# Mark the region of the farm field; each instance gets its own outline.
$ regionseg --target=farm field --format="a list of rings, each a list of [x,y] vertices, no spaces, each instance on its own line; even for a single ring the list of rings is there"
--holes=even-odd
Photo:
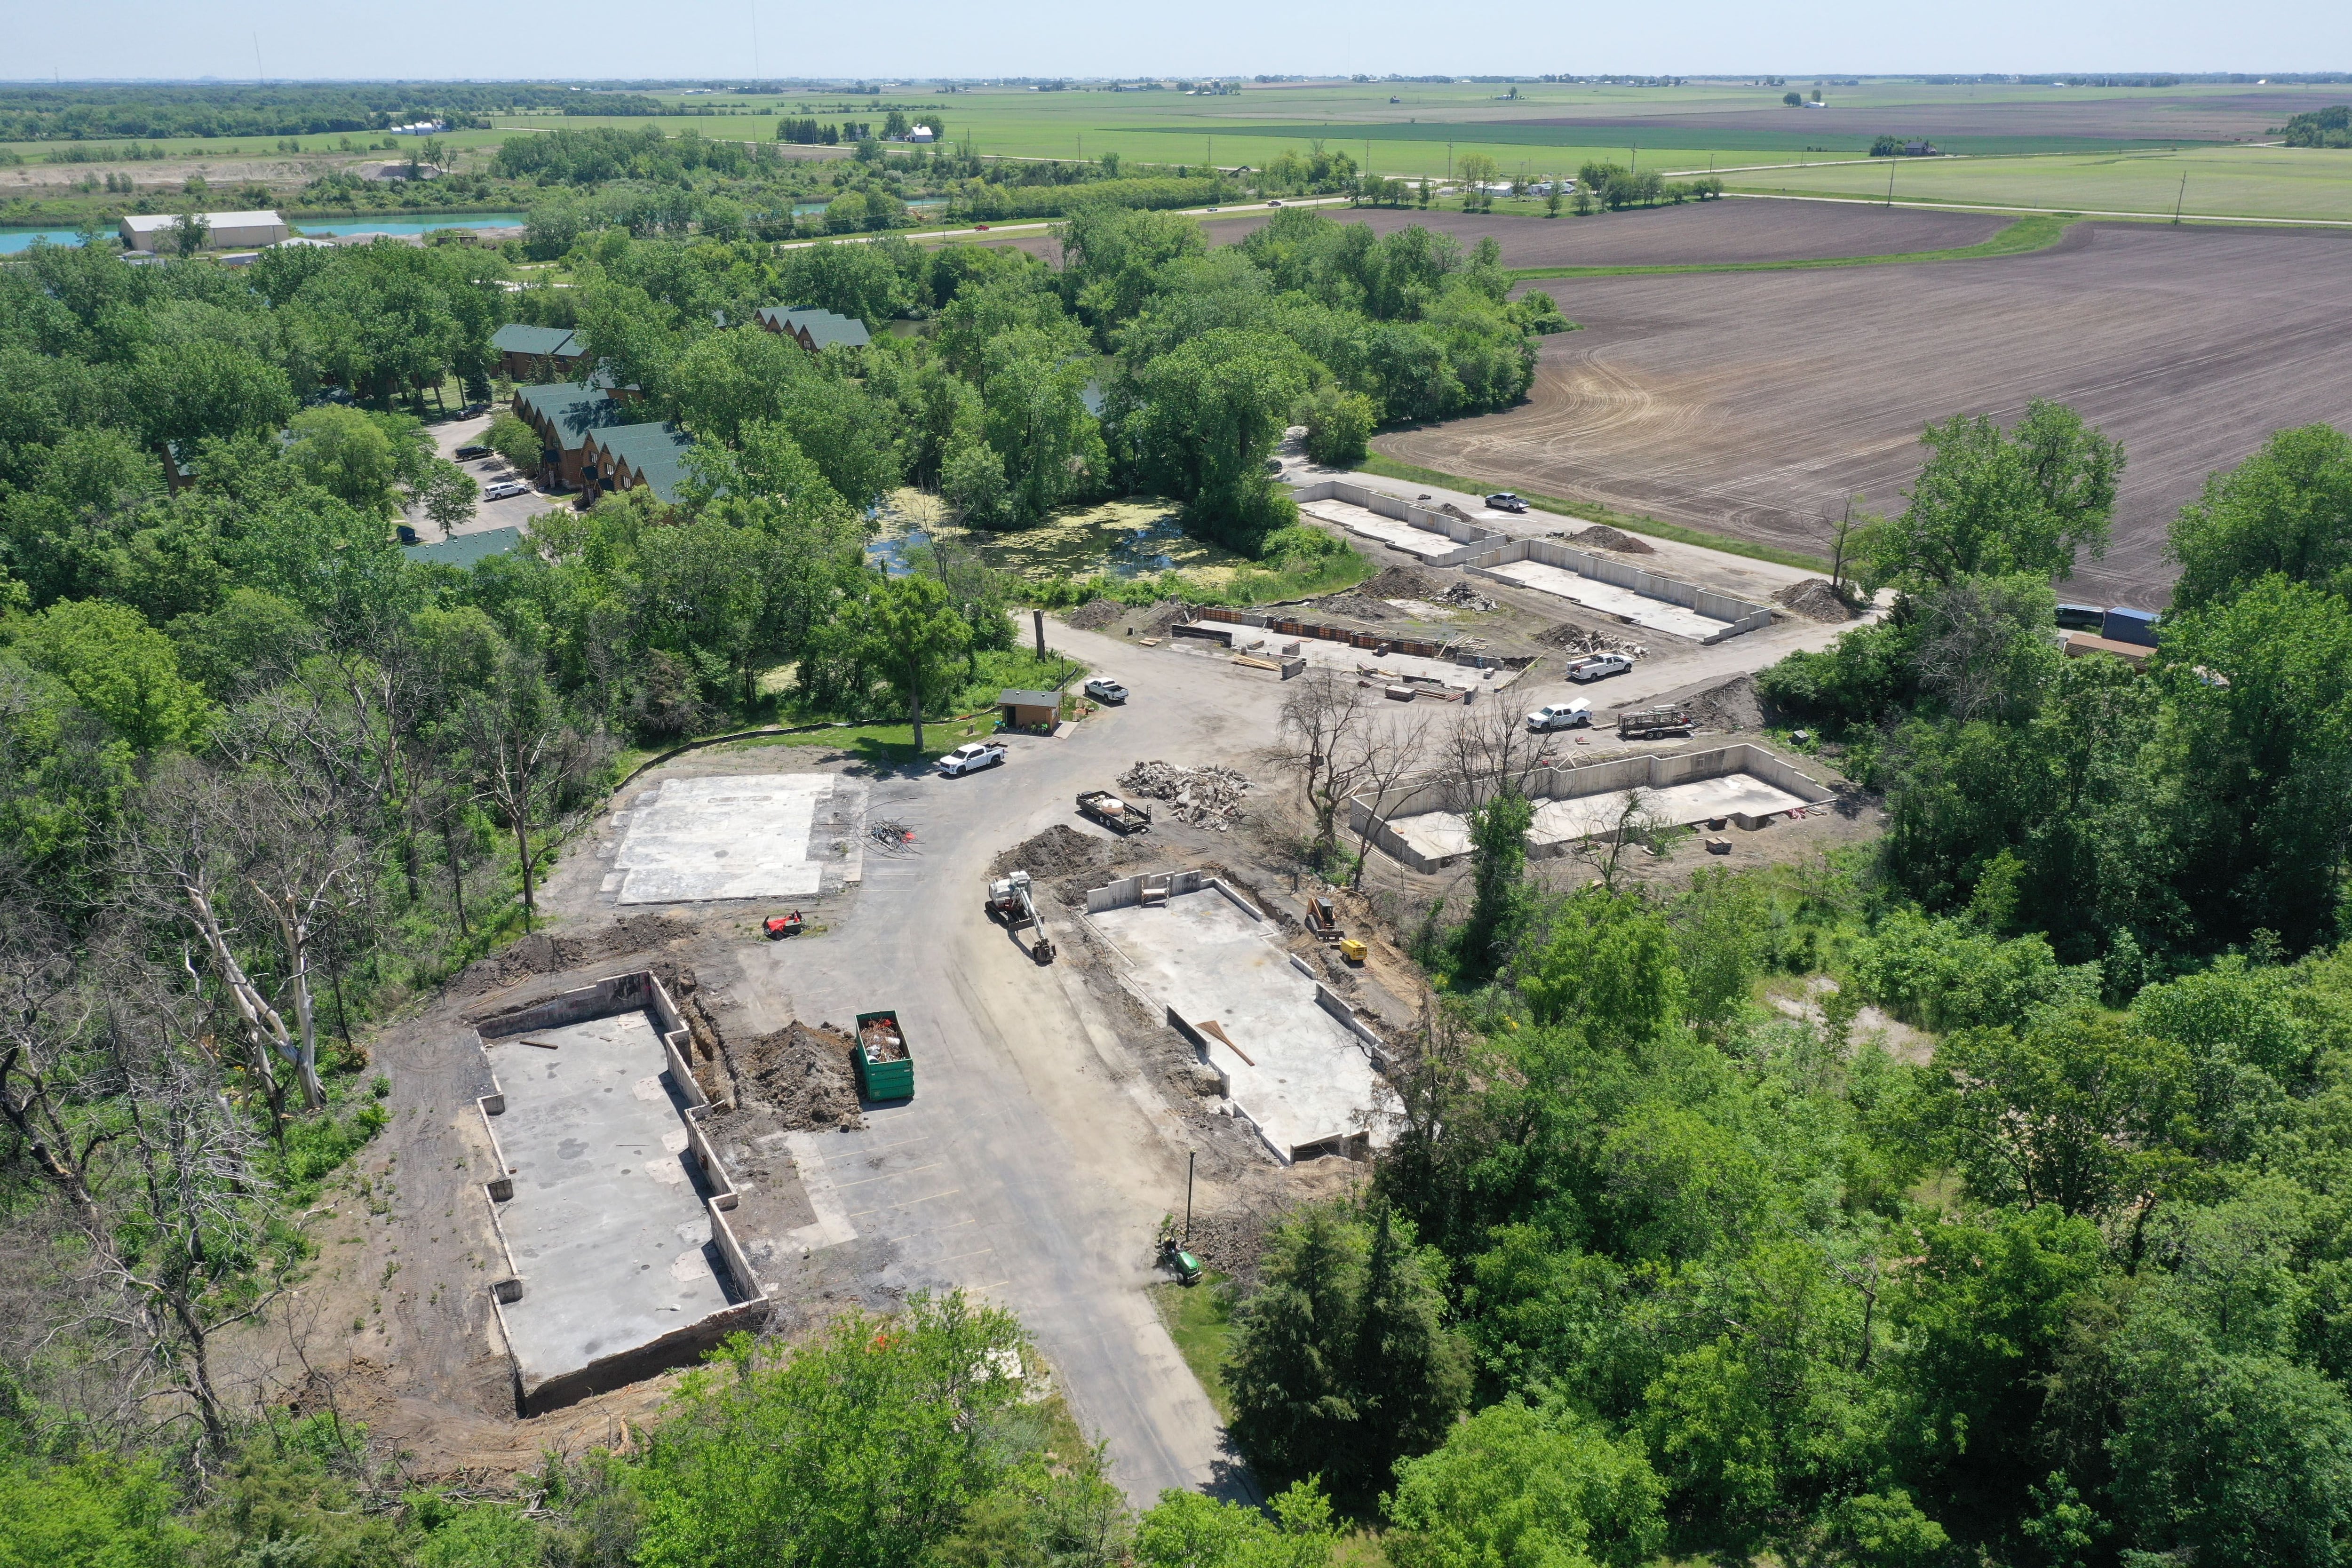
[[[1381,437],[1374,445],[1389,457],[1487,483],[1578,499],[1751,541],[1819,552],[1829,515],[1857,493],[1876,509],[1896,509],[1923,457],[1916,439],[1924,423],[1960,413],[2012,417],[2037,396],[2069,403],[2127,449],[2112,550],[2079,574],[2083,595],[2160,603],[2174,574],[2162,556],[2167,522],[2214,470],[2238,463],[2277,427],[2316,422],[2352,425],[2352,382],[2342,376],[2342,345],[2352,328],[2352,235],[2084,223],[2053,250],[1989,260],[1693,277],[1634,276],[1541,283],[1586,330],[1547,339],[1529,401],[1511,410]]]
[[[2033,158],[1901,160],[1895,171],[1895,199],[2074,211],[2170,214],[2177,200],[2186,214],[2235,217],[2304,218],[2352,222],[2352,151],[2274,147],[2207,147],[2180,150]],[[1887,160],[1864,167],[1825,165],[1728,176],[1737,191],[1884,198],[1887,189]]]

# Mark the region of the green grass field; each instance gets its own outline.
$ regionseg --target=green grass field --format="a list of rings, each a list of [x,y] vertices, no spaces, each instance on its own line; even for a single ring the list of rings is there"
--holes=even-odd
[[[2210,147],[2085,156],[1997,159],[1904,160],[1893,172],[1895,200],[2000,205],[2076,212],[2171,213],[2177,200],[2186,215],[2352,220],[2352,152],[2263,147]],[[1887,161],[1865,168],[1814,167],[1732,177],[1731,189],[1768,193],[1884,197],[1887,191]]]

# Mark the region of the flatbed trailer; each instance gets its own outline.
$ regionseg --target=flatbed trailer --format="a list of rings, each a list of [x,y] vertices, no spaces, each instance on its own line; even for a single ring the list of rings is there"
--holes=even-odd
[[[1076,798],[1076,807],[1080,814],[1123,836],[1148,831],[1151,826],[1152,815],[1148,807],[1102,790],[1081,792]]]
[[[1653,739],[1669,736],[1689,736],[1697,723],[1697,717],[1689,708],[1677,704],[1668,704],[1622,713],[1616,722],[1620,739]]]

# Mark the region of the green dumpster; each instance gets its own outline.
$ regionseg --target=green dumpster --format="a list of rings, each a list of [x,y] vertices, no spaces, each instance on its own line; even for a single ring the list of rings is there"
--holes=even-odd
[[[883,1010],[856,1015],[857,1045],[855,1058],[861,1093],[871,1101],[909,1098],[913,1092],[914,1079],[910,1053],[895,1011]]]

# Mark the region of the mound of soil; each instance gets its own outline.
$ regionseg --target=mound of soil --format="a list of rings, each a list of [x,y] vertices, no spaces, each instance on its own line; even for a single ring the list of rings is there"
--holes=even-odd
[[[1764,716],[1760,696],[1751,674],[1743,673],[1715,687],[1684,700],[1696,711],[1704,726],[1727,731],[1759,731],[1764,726]]]
[[[1534,635],[1532,640],[1541,645],[1578,654],[1612,652],[1640,655],[1644,647],[1606,631],[1588,629],[1564,621]]]
[[[1822,622],[1838,623],[1853,619],[1855,613],[1836,593],[1827,580],[1813,576],[1784,588],[1772,595],[1774,602],[1806,618]]]
[[[1567,542],[1591,549],[1602,549],[1632,554],[1655,554],[1654,547],[1645,541],[1608,525],[1595,525],[1570,537]]]
[[[1160,602],[1151,609],[1140,626],[1140,636],[1164,637],[1173,625],[1192,620],[1196,607],[1180,599]]]
[[[999,854],[992,863],[990,875],[1001,877],[1014,869],[1026,869],[1038,883],[1049,882],[1112,866],[1130,858],[1129,842],[1094,838],[1059,822],[1026,840]]]
[[[1076,629],[1093,630],[1118,620],[1126,614],[1127,606],[1106,597],[1098,597],[1067,614],[1064,618],[1066,624]]]
[[[828,1026],[809,1026],[795,1021],[782,1029],[734,1048],[739,1092],[748,1100],[760,1102],[773,1111],[784,1127],[793,1130],[860,1126],[864,1125],[852,1063],[853,1041],[849,1036]]]
[[[468,965],[451,984],[451,994],[459,996],[483,995],[535,975],[555,973],[626,955],[648,952],[693,933],[694,924],[659,914],[624,916],[602,930],[572,933],[539,932],[524,937],[500,952]]]
[[[1357,587],[1353,592],[1370,598],[1382,600],[1402,598],[1433,601],[1444,591],[1442,584],[1416,570],[1399,566],[1390,566]]]

